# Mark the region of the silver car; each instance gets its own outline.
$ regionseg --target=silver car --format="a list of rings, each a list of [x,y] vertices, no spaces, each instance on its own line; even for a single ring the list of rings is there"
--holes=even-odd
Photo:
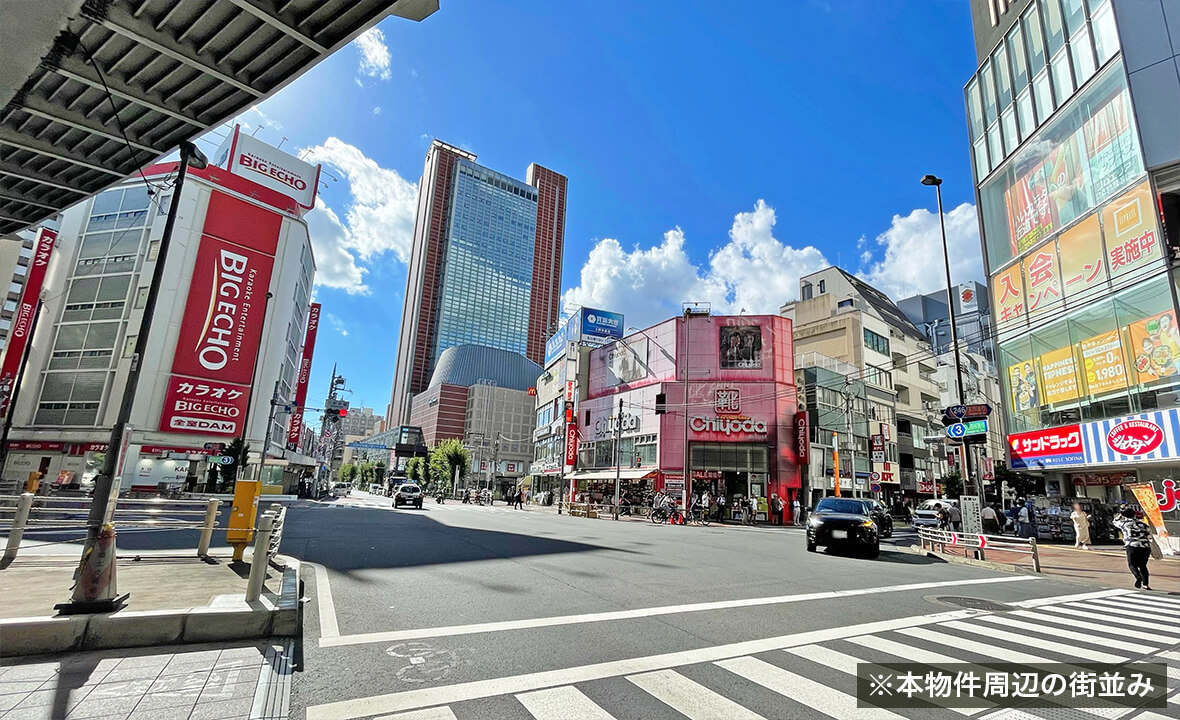
[[[413,505],[421,510],[423,503],[423,492],[419,485],[413,484],[402,484],[397,489],[394,495],[394,507],[396,508],[402,505]]]

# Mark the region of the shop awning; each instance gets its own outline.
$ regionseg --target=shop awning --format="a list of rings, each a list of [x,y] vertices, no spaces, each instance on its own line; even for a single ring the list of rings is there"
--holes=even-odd
[[[612,469],[597,470],[573,473],[567,476],[568,479],[575,480],[612,480],[616,478],[616,470]],[[619,470],[617,475],[620,479],[631,480],[643,479],[655,476],[655,470],[651,469],[642,469],[628,468]]]

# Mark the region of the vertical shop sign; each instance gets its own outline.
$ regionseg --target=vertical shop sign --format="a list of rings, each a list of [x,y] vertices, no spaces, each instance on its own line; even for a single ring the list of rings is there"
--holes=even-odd
[[[1061,285],[1061,274],[1054,243],[1047,242],[1023,260],[1022,264],[1027,296],[1027,306],[1030,316],[1037,316],[1061,304],[1062,300]]]
[[[245,401],[255,370],[255,355],[262,337],[266,302],[282,220],[277,213],[216,191],[211,194],[189,289],[159,427],[161,431],[232,436],[240,434],[245,426]]]
[[[304,407],[306,399],[313,356],[321,310],[321,304],[313,303],[310,307],[302,357],[297,379],[295,398],[295,406],[291,414],[286,446],[289,451],[294,451],[298,450],[303,425]]]
[[[7,417],[10,396],[15,389],[22,359],[29,342],[33,322],[47,270],[57,238],[56,232],[42,227],[38,232],[25,284],[14,314],[2,363],[0,367],[0,419]]]
[[[810,445],[809,438],[808,415],[807,411],[798,411],[795,416],[796,421],[797,445],[796,450],[797,460],[797,464],[801,466],[806,466],[809,461],[809,449]]]
[[[1098,215],[1094,213],[1060,235],[1057,241],[1060,260],[1064,295],[1068,298],[1081,296],[1090,288],[1104,286],[1108,278],[1105,261]]]
[[[1103,210],[1103,220],[1106,242],[1106,254],[1112,280],[1121,281],[1136,271],[1162,259],[1162,250],[1156,212],[1149,183],[1145,181],[1108,205]]]

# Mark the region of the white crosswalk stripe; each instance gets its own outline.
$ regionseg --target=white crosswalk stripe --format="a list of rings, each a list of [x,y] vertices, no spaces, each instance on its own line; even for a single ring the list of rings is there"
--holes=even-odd
[[[628,677],[627,679],[658,699],[692,720],[766,720],[762,716],[672,670],[663,670]]]
[[[1137,605],[1133,606],[1115,601],[1102,599],[1093,601],[1100,611],[1126,617],[1134,618],[1166,626],[1170,628],[1180,628],[1180,620],[1167,617],[1160,611]]]
[[[488,708],[480,708],[482,699],[499,698],[494,715],[505,720],[620,720],[641,716],[655,720],[671,716],[693,720],[772,720],[776,718],[834,718],[838,720],[899,720],[903,718],[972,717],[976,720],[1050,720],[1067,716],[1072,720],[1153,720],[1178,716],[1180,693],[1168,698],[1168,708],[1148,712],[1131,708],[1058,709],[1040,708],[991,710],[976,708],[881,709],[857,707],[856,676],[860,663],[895,662],[930,664],[994,662],[1022,663],[1086,662],[1114,663],[1145,661],[1167,663],[1170,683],[1180,682],[1180,634],[1160,632],[1156,623],[1107,612],[1132,606],[1144,609],[1124,611],[1153,616],[1171,609],[1171,604],[1151,597],[1122,602],[1134,593],[1061,597],[1057,604],[1036,601],[1009,612],[935,615],[927,622],[866,626],[862,634],[804,633],[797,644],[786,643],[760,650],[751,648],[663,666],[643,666],[642,658],[627,660],[617,672],[604,676],[589,666],[569,669],[569,679],[531,684],[515,691],[500,688],[497,681],[483,681],[487,689],[447,695],[446,688],[406,691],[405,696],[424,693],[420,702],[394,702],[385,711],[401,710],[398,714],[380,716],[380,710],[353,715],[307,713],[312,720],[378,716],[385,720],[471,720],[490,717]],[[610,683],[594,688],[583,685],[592,682]]]

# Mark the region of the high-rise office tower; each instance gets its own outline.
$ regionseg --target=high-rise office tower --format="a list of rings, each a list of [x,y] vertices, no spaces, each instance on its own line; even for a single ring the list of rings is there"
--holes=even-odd
[[[545,341],[558,316],[567,178],[536,164],[529,165],[525,183],[475,163],[476,155],[435,139],[428,151],[419,188],[417,211],[388,421],[392,425],[408,423],[411,397],[426,388],[439,355],[449,347],[466,344],[487,346],[519,353],[538,363],[543,360]]]

